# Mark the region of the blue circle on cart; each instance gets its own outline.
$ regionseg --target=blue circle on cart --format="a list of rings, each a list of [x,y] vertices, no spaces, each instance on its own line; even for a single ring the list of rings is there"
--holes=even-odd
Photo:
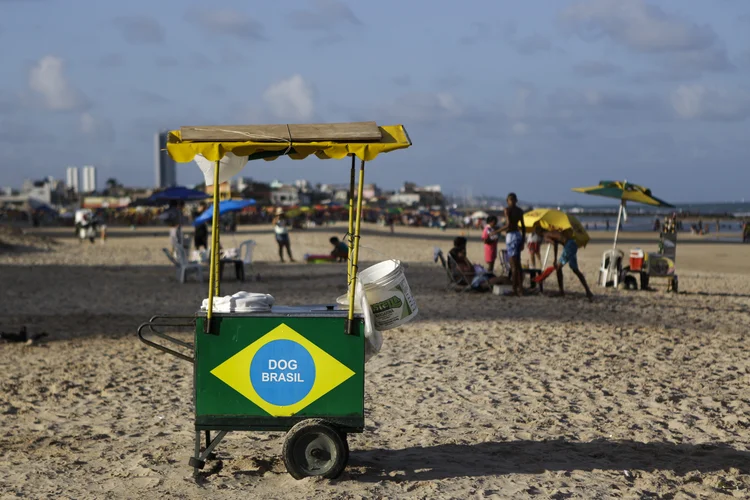
[[[302,400],[310,391],[314,384],[316,372],[314,360],[309,352],[300,344],[291,340],[280,339],[269,342],[260,348],[255,354],[250,365],[250,379],[255,392],[268,403],[279,406],[286,406],[295,404]]]

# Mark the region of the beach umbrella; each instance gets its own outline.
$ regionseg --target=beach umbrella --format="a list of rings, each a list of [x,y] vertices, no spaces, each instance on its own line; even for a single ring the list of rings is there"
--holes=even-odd
[[[564,231],[571,228],[573,232],[573,238],[579,247],[585,247],[590,240],[588,233],[578,219],[574,216],[559,210],[543,208],[533,210],[524,214],[524,222],[527,232],[532,231],[535,224],[538,224],[543,230],[552,231]]]
[[[627,201],[660,207],[674,207],[671,204],[652,195],[651,190],[645,187],[623,181],[608,181],[600,181],[598,186],[574,188],[571,190],[590,195],[619,199],[620,203],[613,247],[616,248],[620,224],[623,217],[628,218],[625,210]]]
[[[475,211],[471,216],[472,219],[485,219],[489,216],[488,213],[487,213],[483,211]]]
[[[256,204],[256,200],[252,199],[243,199],[241,200],[229,200],[221,201],[219,207],[219,214],[222,215],[231,212],[240,211],[247,207],[252,206]],[[193,225],[198,225],[211,221],[213,214],[213,205],[197,217],[193,223]]]
[[[161,204],[167,204],[171,201],[198,201],[206,199],[211,196],[202,191],[187,188],[180,186],[175,187],[171,187],[159,192],[153,194],[145,200],[148,203],[152,203],[156,205]]]

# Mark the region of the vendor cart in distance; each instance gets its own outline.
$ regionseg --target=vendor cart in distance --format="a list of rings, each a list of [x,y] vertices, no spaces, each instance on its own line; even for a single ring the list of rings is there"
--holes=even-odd
[[[349,219],[347,239],[350,249],[347,270],[349,289],[348,306],[335,305],[286,307],[273,305],[266,310],[247,312],[215,312],[214,297],[219,297],[219,234],[218,211],[214,211],[207,307],[190,317],[156,316],[138,328],[138,336],[146,344],[192,363],[194,368],[195,450],[189,462],[197,476],[228,431],[287,431],[282,453],[287,470],[297,480],[311,475],[334,479],[345,469],[349,453],[347,434],[363,432],[364,426],[365,325],[362,315],[353,313],[357,277],[365,163],[382,153],[409,147],[411,143],[403,125],[379,127],[368,122],[363,124],[200,127],[188,127],[169,133],[168,152],[177,162],[188,162],[201,155],[197,162],[216,187],[240,170],[248,160],[261,159],[272,160],[284,154],[299,160],[313,154],[321,159],[351,157]],[[192,329],[194,343],[176,339],[168,330],[173,328]],[[361,159],[355,200],[355,158]],[[214,189],[214,206],[218,206],[219,189]],[[324,140],[319,135],[333,135]]]
[[[648,290],[652,278],[661,278],[666,280],[667,290],[678,294],[679,289],[678,278],[675,265],[676,259],[677,233],[673,231],[660,233],[658,252],[644,252],[640,249],[631,249],[629,266],[623,267],[621,280],[626,289],[638,289],[638,280],[640,280],[640,290]]]

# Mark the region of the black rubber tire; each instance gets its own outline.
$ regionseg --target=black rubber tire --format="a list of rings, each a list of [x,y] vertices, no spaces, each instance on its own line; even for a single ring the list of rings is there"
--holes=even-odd
[[[637,281],[635,277],[630,275],[626,275],[623,281],[626,290],[636,290],[638,289],[638,285]]]
[[[292,477],[298,480],[311,476],[317,476],[329,479],[334,479],[342,473],[348,462],[348,447],[345,435],[333,426],[322,419],[309,419],[298,423],[288,432],[283,446],[282,456],[287,470]],[[316,457],[314,453],[322,454]]]
[[[675,294],[679,293],[678,278],[679,277],[675,276],[672,279],[672,292],[677,293]]]

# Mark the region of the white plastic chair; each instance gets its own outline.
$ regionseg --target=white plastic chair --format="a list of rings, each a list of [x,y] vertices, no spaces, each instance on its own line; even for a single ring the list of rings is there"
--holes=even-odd
[[[189,261],[185,251],[181,246],[176,246],[174,250],[175,254],[174,256],[166,247],[162,249],[169,260],[174,264],[177,269],[177,278],[180,283],[185,284],[187,272],[195,271],[197,275],[199,282],[203,282],[203,273],[201,263],[196,261]]]
[[[254,247],[256,246],[256,242],[253,240],[246,240],[240,244],[238,249],[239,257],[243,262],[246,277],[247,276],[251,276],[251,274],[254,270],[253,261],[252,262]]]
[[[618,287],[622,270],[622,265],[624,254],[622,251],[613,249],[604,252],[602,256],[602,261],[598,277],[598,284],[603,287],[611,286]]]

